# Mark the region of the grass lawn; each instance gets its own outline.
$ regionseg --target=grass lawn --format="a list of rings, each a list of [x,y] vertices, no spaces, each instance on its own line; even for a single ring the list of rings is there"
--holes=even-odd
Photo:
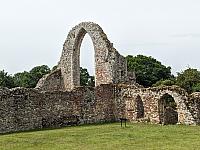
[[[183,150],[200,149],[200,126],[189,126],[177,125],[167,126],[144,124],[134,124],[128,123],[126,128],[121,128],[119,123],[110,123],[112,124],[92,125],[88,125],[72,127],[68,127],[60,129],[37,131],[16,133],[4,135],[0,135],[0,150],[69,150],[77,149],[80,150],[110,150],[123,149],[138,150],[150,149],[154,150],[157,149],[161,150],[172,149],[176,150],[180,149]]]

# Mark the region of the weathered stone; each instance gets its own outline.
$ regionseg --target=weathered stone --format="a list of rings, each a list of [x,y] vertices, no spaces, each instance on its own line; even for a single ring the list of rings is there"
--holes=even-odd
[[[116,117],[113,111],[113,94],[112,85],[104,85],[94,88],[80,87],[69,92],[56,91],[52,92],[42,92],[35,89],[17,88],[9,90],[7,89],[0,89],[0,125],[0,133],[19,131],[34,129],[54,127],[60,127],[70,125],[89,123],[105,122],[110,121],[115,121]]]
[[[128,113],[128,118],[132,118],[131,121],[136,121],[137,117],[135,117],[135,113],[137,113],[137,111],[144,111],[144,118],[149,118],[151,122],[158,123],[160,123],[159,105],[159,101],[163,95],[167,94],[171,95],[174,99],[177,105],[178,121],[178,123],[183,124],[198,124],[198,120],[200,120],[194,114],[194,112],[199,112],[200,106],[194,106],[198,104],[197,103],[193,104],[190,104],[190,108],[187,106],[189,105],[188,100],[191,96],[188,95],[184,90],[179,87],[175,86],[163,87],[143,88],[135,89],[134,87],[133,89],[128,86],[127,85],[127,89],[124,85],[123,88],[117,97],[121,100],[117,100],[126,103],[126,105],[132,105],[137,102],[138,97],[140,97],[142,101],[144,110],[141,110],[142,107],[138,108],[139,110],[135,110],[134,112],[130,112],[124,107],[124,108],[119,111],[124,111],[126,112],[120,114],[124,114],[124,118],[125,116],[126,118]],[[133,115],[131,116],[130,117],[130,113]],[[190,111],[193,110],[193,113]],[[128,99],[126,98],[129,97]]]
[[[106,34],[104,33],[102,29],[99,25],[92,22],[83,22],[71,29],[64,44],[62,54],[57,68],[61,71],[60,77],[56,77],[56,83],[53,79],[52,73],[46,76],[42,79],[37,86],[39,88],[46,91],[47,90],[51,91],[52,90],[58,90],[59,84],[60,82],[60,90],[67,90],[69,91],[78,86],[80,86],[80,47],[83,39],[86,33],[88,33],[92,40],[94,46],[95,56],[95,82],[96,86],[103,84],[107,84],[114,83],[112,84],[125,83],[135,83],[135,77],[134,73],[129,72],[127,75],[127,70],[126,59],[120,55],[107,38]],[[49,90],[48,88],[47,84],[49,86]]]
[[[45,76],[39,81],[35,89],[17,88],[12,89],[0,88],[0,133],[28,130],[34,129],[54,127],[60,127],[70,125],[117,121],[120,118],[126,118],[130,121],[142,121],[155,123],[174,124],[200,124],[200,93],[194,93],[190,95],[178,86],[144,88],[135,82],[135,74],[127,71],[126,61],[124,57],[119,54],[107,38],[107,37],[99,25],[91,22],[83,22],[76,26],[70,31],[66,40],[63,46],[63,50],[62,55],[56,70]],[[80,87],[80,70],[79,57],[81,42],[87,32],[92,39],[95,52],[95,63],[96,68],[95,73],[96,87]],[[162,98],[166,93],[172,96],[177,106],[176,110],[169,107],[161,110],[161,108],[165,106],[162,102]]]

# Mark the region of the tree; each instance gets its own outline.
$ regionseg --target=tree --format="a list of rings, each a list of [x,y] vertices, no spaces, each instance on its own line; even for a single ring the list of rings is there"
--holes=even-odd
[[[54,67],[53,65],[52,71],[55,71],[56,70],[58,66],[56,64]]]
[[[174,77],[169,79],[157,81],[156,83],[151,86],[171,86],[176,84],[176,78]]]
[[[134,71],[136,75],[136,82],[145,87],[149,87],[156,83],[157,81],[169,79],[172,77],[171,72],[171,67],[167,67],[161,64],[161,62],[160,62],[155,59],[154,58],[141,55],[133,56],[129,55],[126,57],[127,61],[127,65],[128,71]]]
[[[29,71],[31,78],[30,87],[34,88],[37,84],[40,79],[45,75],[49,73],[50,73],[51,70],[50,69],[47,65],[40,65],[42,66],[37,66],[30,70],[30,73]]]
[[[25,71],[20,73],[16,73],[13,78],[14,79],[14,83],[15,87],[19,87],[34,88],[37,84],[40,78],[41,78],[45,75],[49,73],[50,73],[50,69],[47,65],[43,65],[41,66],[37,66],[30,70],[29,72]],[[89,75],[87,69],[81,67],[80,70],[80,82],[81,86],[94,86],[94,77]],[[55,70],[57,67],[58,66],[54,66],[52,70]]]
[[[32,81],[30,73],[26,71],[25,71],[21,73],[16,73],[13,78],[14,78],[14,83],[16,87],[23,87],[30,88],[31,86],[30,87],[31,83],[31,79]]]
[[[25,71],[21,73],[16,73],[14,76],[14,78],[15,86],[22,87],[30,88],[34,88],[37,84],[40,78],[41,78],[45,75],[49,73],[50,73],[50,68],[46,65],[40,65],[42,66],[37,66],[30,70],[30,72]]]
[[[95,87],[95,77],[94,76],[90,76],[88,80],[88,86]]]
[[[14,86],[14,81],[11,75],[7,75],[9,74],[3,70],[4,71],[0,71],[0,87],[2,87],[13,88]]]
[[[198,83],[196,84],[192,87],[192,92],[200,92],[200,83]]]
[[[80,85],[83,86],[87,86],[89,77],[89,74],[86,68],[84,68],[80,67]]]
[[[184,71],[180,73],[179,72],[177,78],[176,83],[177,85],[185,89],[188,93],[195,92],[200,90],[200,73],[197,69],[189,68]]]
[[[94,76],[90,76],[86,68],[84,68],[80,67],[80,85],[83,86],[93,86],[94,88],[95,84]]]

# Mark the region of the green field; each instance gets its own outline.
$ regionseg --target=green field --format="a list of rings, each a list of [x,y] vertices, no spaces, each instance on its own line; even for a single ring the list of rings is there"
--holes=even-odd
[[[146,149],[153,149],[151,150],[160,149],[164,150],[169,149],[175,149],[173,150],[182,149],[180,150],[200,149],[200,126],[191,126],[175,125],[167,126],[144,124],[131,124],[130,122],[126,128],[121,128],[119,123],[110,123],[112,124],[92,125],[88,125],[72,127],[68,127],[60,129],[26,132],[16,133],[4,135],[0,135],[0,150],[69,150],[77,149],[80,150],[97,150],[107,149],[105,150],[128,149],[132,150],[139,149],[143,150]]]

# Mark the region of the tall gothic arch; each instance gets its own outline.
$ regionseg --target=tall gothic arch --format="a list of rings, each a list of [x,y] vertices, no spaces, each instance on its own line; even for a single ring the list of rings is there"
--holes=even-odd
[[[71,29],[68,34],[67,38],[63,46],[62,54],[57,68],[57,72],[56,72],[59,77],[57,78],[56,82],[53,82],[54,74],[56,73],[51,73],[48,77],[48,75],[39,82],[37,87],[45,87],[44,90],[60,90],[60,89],[69,91],[80,85],[80,47],[83,39],[86,33],[88,33],[92,40],[94,48],[95,54],[95,82],[96,86],[103,84],[108,84],[112,83],[114,84],[127,82],[127,68],[126,59],[121,55],[117,51],[113,46],[113,45],[108,39],[106,35],[102,29],[98,24],[91,22],[82,22]],[[48,87],[48,84],[52,84],[52,87]]]

